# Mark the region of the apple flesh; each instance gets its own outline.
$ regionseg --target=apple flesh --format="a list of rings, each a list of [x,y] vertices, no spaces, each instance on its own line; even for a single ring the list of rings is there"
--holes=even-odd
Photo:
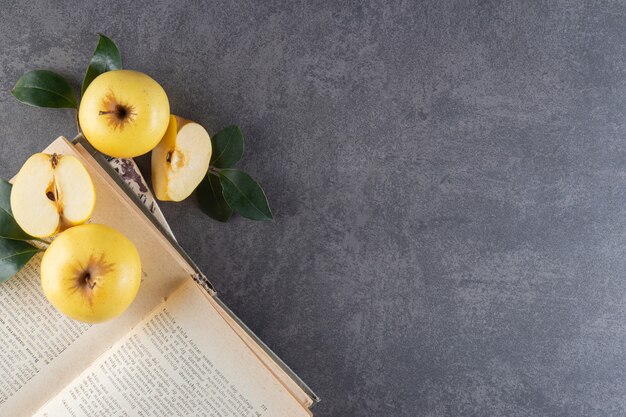
[[[30,157],[22,167],[16,177],[12,189],[10,199],[11,209],[14,217],[19,226],[27,233],[35,237],[42,238],[50,236],[70,227],[86,222],[92,214],[95,204],[95,191],[93,183],[89,174],[81,162],[75,156],[53,154],[37,153]]]
[[[141,279],[141,263],[139,255],[133,243],[124,235],[110,227],[99,224],[84,224],[64,231],[52,242],[45,252],[41,264],[41,282],[44,294],[57,310],[71,318],[88,323],[97,323],[112,319],[126,310],[134,300],[139,288]]]
[[[168,126],[170,110],[168,98],[162,87],[153,79],[147,75],[136,71],[126,70],[107,71],[95,78],[88,87],[81,101],[78,114],[80,126],[85,137],[97,150],[111,156],[121,158],[131,158],[147,153],[157,145],[163,136]]]
[[[200,183],[207,173],[212,153],[211,139],[207,131],[201,125],[171,114],[168,128],[160,143],[152,150],[151,161],[152,183],[156,198],[165,201],[181,201],[188,197]]]

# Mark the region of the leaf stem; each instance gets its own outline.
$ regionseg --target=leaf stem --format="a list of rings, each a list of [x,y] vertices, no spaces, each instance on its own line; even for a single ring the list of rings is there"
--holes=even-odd
[[[31,244],[36,248],[38,252],[45,252],[51,243],[47,241],[39,238],[34,238],[31,240]]]
[[[80,125],[78,115],[78,110],[76,110],[76,118],[75,116],[77,131],[77,135],[81,133]]]

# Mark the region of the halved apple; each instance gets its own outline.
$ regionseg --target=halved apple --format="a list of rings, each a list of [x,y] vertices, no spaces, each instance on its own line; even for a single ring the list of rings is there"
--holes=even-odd
[[[165,201],[181,201],[188,197],[200,183],[208,171],[212,150],[211,140],[207,131],[201,125],[171,114],[168,128],[162,140],[152,151],[151,160],[152,183],[156,198]]]
[[[15,220],[24,231],[32,236],[40,238],[51,236],[69,227],[83,223],[89,219],[95,206],[95,192],[93,183],[89,174],[81,162],[75,156],[52,154],[38,153],[31,156],[22,167],[15,179],[12,189],[10,199],[11,207]]]

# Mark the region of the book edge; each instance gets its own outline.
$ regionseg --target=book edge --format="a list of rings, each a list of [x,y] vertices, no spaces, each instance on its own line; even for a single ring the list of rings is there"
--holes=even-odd
[[[311,404],[309,408],[320,402],[320,398],[285,362],[262,341],[216,294],[211,296],[221,308],[235,321],[238,326],[244,330],[251,338],[285,373],[290,378],[291,378],[302,391],[311,398]]]

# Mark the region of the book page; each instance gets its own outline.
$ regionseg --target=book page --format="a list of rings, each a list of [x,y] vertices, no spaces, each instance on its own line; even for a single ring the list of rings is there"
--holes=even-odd
[[[90,329],[89,325],[72,320],[65,320],[44,297],[40,289],[39,274],[39,266],[41,258],[40,254],[30,261],[18,276],[0,286],[0,339],[2,343],[0,354],[0,403],[4,403],[51,363],[85,333]]]
[[[308,417],[311,413],[299,403],[258,359],[206,299],[201,288],[189,280],[139,325],[96,361],[91,366],[35,414],[39,417],[88,417],[105,415],[109,417],[161,416],[176,417],[186,416],[257,417]]]
[[[216,299],[208,294],[205,296],[215,309],[232,329],[248,347],[267,368],[285,387],[303,407],[310,408],[314,403],[313,399],[278,365],[273,359],[241,326],[224,308]]]
[[[74,147],[64,139],[58,139],[45,151],[73,155],[81,159],[91,176],[96,190],[96,204],[91,222],[106,224],[122,232],[137,246],[142,262],[142,281],[137,297],[129,309],[116,319],[98,325],[87,325],[70,319],[60,314],[47,302],[41,290],[39,279],[40,254],[30,261],[28,266],[7,282],[0,284],[0,388],[0,415],[13,417],[30,416],[48,400],[128,332],[184,282],[189,281],[194,271],[172,247],[153,224],[119,188],[112,179],[95,168],[95,161],[77,153]]]

